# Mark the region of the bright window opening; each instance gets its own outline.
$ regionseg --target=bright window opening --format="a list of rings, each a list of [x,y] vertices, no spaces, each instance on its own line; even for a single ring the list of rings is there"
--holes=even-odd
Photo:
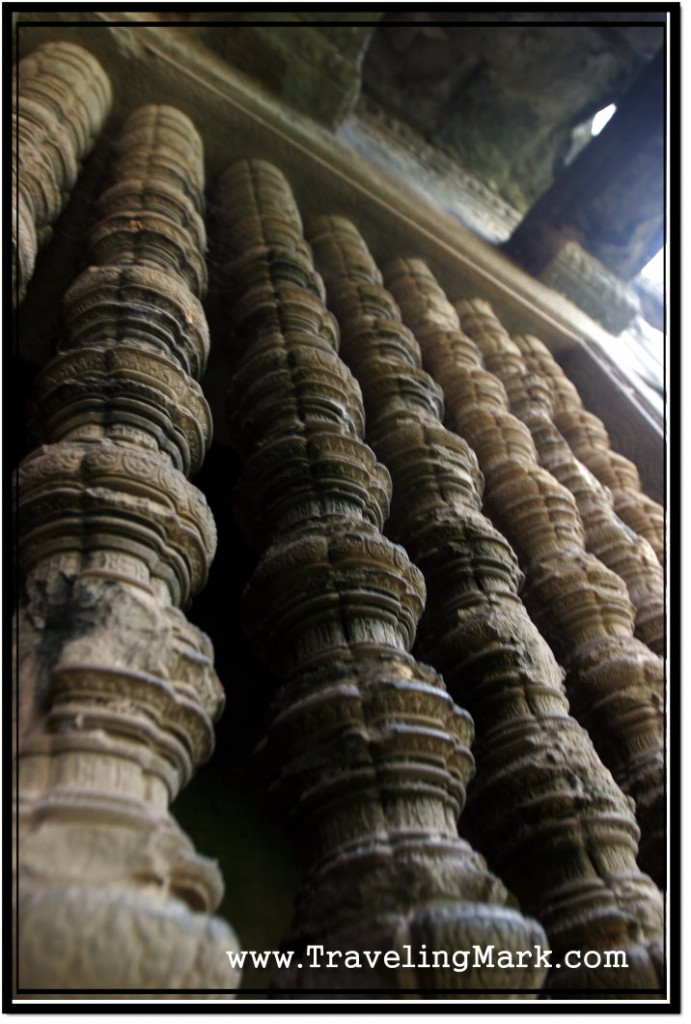
[[[640,273],[647,278],[662,285],[664,277],[664,267],[666,250],[664,246],[645,266]]]
[[[603,108],[596,113],[593,118],[591,128],[591,135],[594,136],[598,135],[609,121],[616,111],[616,104],[610,104],[604,108]]]

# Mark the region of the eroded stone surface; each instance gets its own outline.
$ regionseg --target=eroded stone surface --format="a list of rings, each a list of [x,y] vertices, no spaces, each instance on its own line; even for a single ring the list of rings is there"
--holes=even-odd
[[[554,401],[548,382],[543,376],[529,370],[517,343],[510,338],[487,303],[481,300],[466,300],[456,305],[462,328],[478,345],[486,368],[503,382],[509,399],[511,411],[528,427],[535,442],[540,463],[546,469],[574,495],[583,524],[587,548],[624,581],[636,612],[636,635],[656,653],[663,656],[665,649],[665,611],[663,574],[652,547],[625,524],[614,511],[611,494],[577,458],[555,424]]]
[[[532,13],[509,8],[495,12],[457,11],[452,18],[434,11],[414,12],[402,24],[396,12],[385,15],[370,45],[363,70],[363,89],[392,115],[413,128],[522,211],[550,185],[572,151],[574,128],[612,101],[616,102],[638,72],[663,44],[662,25],[632,27],[615,23],[626,15],[607,12],[608,25],[597,24],[603,16],[541,11],[541,24],[522,24]],[[559,24],[568,17],[570,25]]]
[[[90,989],[232,989],[239,979],[223,953],[238,946],[228,925],[210,915],[220,902],[224,886],[216,864],[199,855],[169,813],[169,804],[213,750],[213,723],[223,708],[224,692],[214,670],[212,643],[179,611],[204,584],[216,544],[216,529],[204,496],[186,478],[202,461],[212,434],[210,412],[197,381],[208,351],[208,331],[198,297],[205,284],[202,223],[186,197],[202,188],[202,146],[188,118],[168,108],[145,107],[132,114],[116,145],[115,179],[98,204],[88,266],[66,295],[58,353],[38,377],[33,410],[34,430],[43,443],[22,461],[17,472],[17,527],[21,598],[18,612],[19,762],[18,971],[22,987],[86,992]],[[170,153],[178,154],[176,171],[191,184],[187,191],[166,173]]]
[[[555,424],[568,442],[577,458],[610,490],[615,511],[628,526],[651,544],[661,564],[664,565],[665,541],[665,512],[660,505],[643,492],[637,468],[631,461],[612,449],[606,428],[599,418],[585,409],[579,394],[545,345],[533,335],[522,335],[515,339],[530,370],[543,376],[552,392]]]
[[[13,300],[21,302],[34,269],[37,252],[51,237],[51,225],[56,220],[77,180],[80,161],[89,153],[110,109],[112,98],[110,82],[97,60],[80,46],[63,41],[44,43],[19,62],[12,77],[14,134],[17,142],[17,157],[12,161],[13,183],[12,193],[13,283]]]
[[[277,794],[293,822],[306,867],[286,945],[304,962],[308,945],[322,944],[327,950],[401,950],[408,943],[449,950],[490,940],[517,951],[539,940],[540,926],[506,906],[507,892],[479,855],[457,837],[456,824],[472,769],[470,717],[454,706],[439,675],[409,655],[425,596],[424,580],[403,549],[380,534],[390,498],[390,477],[361,439],[364,422],[359,386],[335,354],[340,339],[335,317],[322,305],[323,283],[305,259],[309,252],[289,187],[278,171],[258,161],[242,161],[222,174],[214,200],[220,211],[216,249],[223,255],[218,294],[226,294],[227,351],[234,372],[229,401],[231,431],[246,465],[236,499],[245,533],[263,552],[244,596],[244,621],[257,650],[281,679],[264,746]],[[540,987],[543,969],[490,970],[466,976],[448,971],[351,970],[342,964],[340,969],[283,970],[275,983],[277,988],[423,991],[440,989]],[[392,298],[362,279],[346,286],[339,295],[342,323],[353,313],[361,342],[377,319],[397,313]],[[410,389],[432,416],[440,403],[439,389],[415,367]],[[412,339],[399,329],[395,344],[412,349]],[[262,284],[254,286],[253,261]]]
[[[585,549],[585,534],[573,494],[540,465],[529,430],[509,411],[509,401],[501,382],[484,368],[478,347],[459,344],[459,316],[421,260],[397,260],[384,276],[401,306],[405,320],[418,336],[426,365],[444,388],[451,423],[474,448],[485,477],[485,500],[488,511],[511,542],[526,576],[524,597],[534,619],[566,670],[565,686],[575,716],[588,729],[596,749],[624,791],[634,798],[641,832],[640,863],[661,886],[666,881],[663,713],[664,667],[660,658],[633,636],[634,614],[624,582]],[[511,439],[517,435],[524,439],[517,448]]]
[[[560,669],[517,596],[523,578],[510,545],[480,512],[483,481],[476,456],[465,440],[441,426],[441,410],[430,406],[424,414],[408,381],[417,383],[423,372],[411,365],[404,350],[390,346],[390,324],[380,340],[373,323],[367,347],[349,344],[349,331],[343,326],[342,348],[361,384],[367,413],[367,435],[392,477],[392,512],[388,527],[424,572],[428,597],[418,636],[420,651],[445,675],[452,696],[474,715],[477,771],[468,791],[469,802],[460,823],[518,897],[524,910],[536,915],[546,929],[557,963],[569,948],[596,948],[614,935],[633,954],[625,985],[636,988],[661,985],[661,902],[652,883],[636,867],[638,831],[629,803],[597,756],[588,735],[569,714]],[[351,252],[358,277],[369,256],[364,241],[336,218],[320,218],[308,232],[329,293],[347,271]],[[498,391],[476,366],[463,400],[472,402],[484,462],[498,467],[512,455],[524,458],[533,451],[531,436],[521,429],[486,435],[482,422],[483,402],[491,401]],[[608,983],[607,970],[575,973],[554,969],[548,983],[589,988]],[[631,906],[639,903],[641,926],[631,934]],[[395,382],[396,387],[382,388],[382,379]]]

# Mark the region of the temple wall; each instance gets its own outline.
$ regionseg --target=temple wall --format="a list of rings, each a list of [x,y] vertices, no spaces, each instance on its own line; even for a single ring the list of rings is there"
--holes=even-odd
[[[656,994],[664,987],[665,774],[664,438],[658,416],[599,355],[604,329],[400,181],[386,177],[333,128],[293,112],[177,30],[95,16],[98,26],[20,27],[15,289],[17,628],[16,659],[18,992],[164,991],[285,998],[313,989],[411,997],[526,996],[566,987],[587,995],[605,984],[591,972],[529,969],[459,973],[231,970],[227,950],[332,948],[451,949],[490,942],[513,952],[548,940],[556,950],[625,948],[632,964],[613,987]],[[57,99],[49,95],[54,60],[71,64]],[[40,935],[55,931],[47,954]]]

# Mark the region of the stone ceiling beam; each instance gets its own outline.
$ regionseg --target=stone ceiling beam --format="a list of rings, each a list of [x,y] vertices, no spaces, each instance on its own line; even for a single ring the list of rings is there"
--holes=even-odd
[[[664,239],[664,200],[665,54],[662,48],[638,77],[618,106],[616,114],[533,206],[506,244],[505,251],[530,272],[539,275],[558,254],[567,242],[576,242],[624,281],[630,281],[660,248]]]

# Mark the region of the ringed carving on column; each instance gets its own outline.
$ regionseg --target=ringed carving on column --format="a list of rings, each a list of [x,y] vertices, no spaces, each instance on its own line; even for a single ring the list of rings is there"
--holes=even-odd
[[[439,675],[409,654],[425,598],[424,581],[403,550],[380,532],[388,512],[391,478],[362,439],[364,420],[359,386],[338,356],[339,333],[335,318],[325,309],[323,283],[313,266],[295,201],[283,174],[260,159],[235,163],[220,176],[216,191],[220,289],[225,296],[226,347],[234,373],[228,401],[229,423],[245,468],[236,496],[237,515],[250,542],[262,553],[243,600],[246,631],[280,680],[265,740],[265,754],[275,776],[274,788],[293,820],[306,868],[291,928],[283,943],[304,963],[308,944],[341,951],[392,950],[404,958],[407,946],[445,951],[493,943],[512,950],[533,948],[545,936],[538,925],[507,906],[507,891],[455,829],[474,764],[469,750],[473,722],[452,702]],[[402,992],[540,989],[545,972],[532,966],[459,973],[448,967],[391,971],[362,961],[360,970],[342,962],[339,969],[284,970],[275,978],[275,990],[396,990]]]
[[[19,757],[19,977],[22,988],[53,990],[232,990],[239,980],[223,953],[238,946],[230,926],[212,915],[224,890],[217,864],[199,855],[170,814],[168,805],[214,748],[213,723],[222,710],[225,695],[213,667],[212,643],[180,611],[204,584],[216,544],[216,529],[205,498],[186,478],[201,465],[211,437],[211,414],[196,378],[203,373],[210,339],[199,299],[205,286],[205,234],[201,219],[203,171],[201,141],[189,118],[173,108],[147,105],[129,116],[116,143],[111,185],[101,197],[89,239],[89,264],[65,295],[57,354],[37,377],[32,418],[39,445],[21,464],[17,473],[18,551],[22,591],[18,613]]]
[[[12,162],[12,238],[13,302],[17,305],[22,301],[33,273],[37,252],[51,238],[52,228],[78,178],[81,160],[88,155],[108,115],[113,100],[110,81],[97,60],[86,50],[70,41],[45,42],[15,65],[12,82],[13,137],[16,147]]]
[[[665,648],[665,614],[663,573],[654,551],[650,544],[626,525],[615,513],[611,494],[577,458],[555,424],[553,392],[543,376],[529,369],[517,342],[512,340],[484,300],[463,300],[456,305],[462,328],[478,345],[486,369],[495,374],[504,384],[512,413],[528,427],[535,443],[541,465],[574,495],[584,528],[586,547],[624,581],[635,610],[635,634],[656,653],[663,656]]]
[[[630,460],[612,449],[606,428],[599,418],[584,408],[579,393],[542,341],[531,335],[519,335],[513,339],[521,351],[528,368],[544,377],[552,390],[555,424],[566,439],[577,457],[611,493],[615,511],[628,526],[651,544],[661,564],[665,562],[665,509],[643,491],[638,470]]]
[[[509,402],[502,382],[484,368],[478,346],[460,327],[457,313],[422,260],[400,260],[391,265],[386,279],[420,345],[425,365],[444,388],[449,423],[473,447],[485,479],[485,508],[513,546],[526,579],[523,596],[529,611],[566,671],[565,685],[573,716],[587,729],[597,751],[623,790],[634,799],[641,833],[639,851],[641,867],[661,886],[665,885],[666,837],[663,716],[664,666],[660,658],[634,636],[634,612],[624,582],[585,548],[585,534],[574,496],[540,465],[530,430],[509,411]]]
[[[418,630],[418,651],[443,674],[453,696],[474,718],[476,773],[468,789],[468,805],[459,823],[517,896],[524,911],[534,914],[544,926],[557,964],[569,949],[594,949],[612,945],[629,950],[630,969],[613,978],[610,969],[554,970],[547,982],[550,987],[659,989],[663,977],[662,909],[659,891],[636,865],[638,831],[630,804],[600,761],[584,729],[570,716],[558,664],[517,596],[522,577],[512,548],[481,512],[483,477],[470,445],[442,425],[443,399],[440,387],[421,367],[420,346],[404,324],[361,235],[349,221],[334,216],[317,218],[307,233],[325,282],[328,301],[341,326],[341,352],[363,388],[368,440],[391,474],[393,487],[389,533],[405,547],[425,575],[428,602]],[[395,263],[389,270],[402,298],[415,288]]]

